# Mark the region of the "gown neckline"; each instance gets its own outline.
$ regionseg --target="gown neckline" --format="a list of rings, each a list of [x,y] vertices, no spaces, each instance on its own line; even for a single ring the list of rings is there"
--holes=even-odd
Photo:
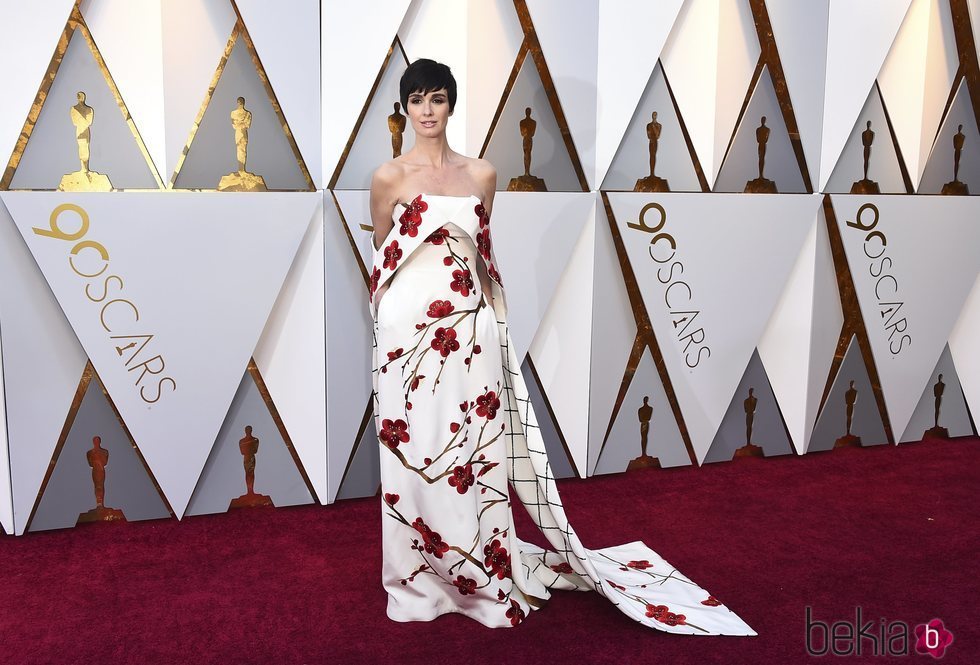
[[[421,196],[427,198],[440,198],[463,199],[470,198],[482,203],[482,199],[473,194],[465,195],[446,195],[432,194],[425,192],[417,192],[416,197]],[[382,249],[388,241],[395,229],[393,227],[385,237],[382,243]],[[403,206],[403,202],[399,201],[393,206],[392,213],[393,218],[399,206]],[[375,246],[372,233],[371,245],[375,252],[383,251]]]

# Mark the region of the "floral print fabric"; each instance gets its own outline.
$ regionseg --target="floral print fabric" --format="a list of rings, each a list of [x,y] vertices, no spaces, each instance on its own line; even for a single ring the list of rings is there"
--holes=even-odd
[[[508,332],[502,283],[493,252],[490,217],[478,198],[421,194],[393,211],[394,228],[375,255],[370,282],[371,309],[374,316],[374,419],[381,449],[383,565],[382,580],[388,595],[387,616],[398,621],[430,620],[446,612],[459,612],[491,627],[515,627],[549,598],[551,589],[597,591],[638,622],[672,633],[750,635],[756,633],[726,606],[684,576],[641,541],[592,551],[584,547],[567,521]],[[514,530],[508,482],[554,549],[543,549],[520,540]],[[476,266],[484,261],[494,296],[493,308],[484,297]],[[380,287],[391,281],[379,304],[374,297]]]

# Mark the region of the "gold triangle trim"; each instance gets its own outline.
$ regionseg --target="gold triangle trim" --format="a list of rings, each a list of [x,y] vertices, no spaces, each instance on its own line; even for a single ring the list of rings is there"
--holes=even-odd
[[[0,190],[9,190],[13,177],[26,149],[51,87],[57,75],[70,42],[77,29],[84,39],[116,102],[159,189],[165,188],[162,180],[122,97],[115,83],[79,9],[80,0],[76,0],[35,98],[0,183]],[[128,191],[122,188],[114,191]]]
[[[397,34],[396,34],[378,72],[365,102],[356,121],[343,151],[327,186],[328,189],[335,189],[351,150],[369,109],[373,102],[384,75],[388,69],[391,58],[397,49],[408,66],[409,62],[406,52]]]
[[[88,360],[84,368],[74,397],[70,406],[61,432],[44,476],[25,526],[24,532],[29,531],[32,523],[48,484],[72,429],[79,410],[93,378],[97,380],[102,389],[102,393],[130,443],[146,473],[172,518],[177,517],[169,501],[163,492],[155,476],[145,460],[136,442],[90,360]]]
[[[307,186],[304,190],[274,190],[278,191],[315,191],[316,188],[267,75],[236,4],[232,1],[237,19],[193,124],[187,142],[182,150],[169,183],[169,189],[184,191],[216,191],[216,188],[179,188],[175,185],[212,98],[216,88],[239,37],[244,41],[253,65],[295,158]]]
[[[571,163],[583,192],[591,191],[580,160],[549,69],[543,53],[525,0],[514,0],[515,7],[524,35],[524,39],[519,49],[518,54],[492,121],[479,156],[484,156],[495,131],[497,124],[515,83],[519,72],[527,56],[532,58],[545,91],[554,117],[557,123]]]

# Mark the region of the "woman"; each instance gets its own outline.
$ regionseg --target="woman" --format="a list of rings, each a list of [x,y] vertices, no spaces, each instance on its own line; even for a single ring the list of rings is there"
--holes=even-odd
[[[400,96],[417,137],[413,149],[376,169],[371,185],[371,210],[374,226],[374,263],[371,273],[371,306],[375,321],[374,410],[381,451],[383,527],[383,584],[388,593],[387,616],[397,621],[430,620],[446,612],[459,612],[491,627],[515,626],[550,597],[550,589],[596,590],[637,621],[673,633],[755,635],[737,616],[640,542],[597,550],[585,549],[566,519],[507,328],[506,306],[490,233],[490,218],[496,185],[496,170],[485,160],[468,158],[453,151],[446,141],[446,126],[456,103],[456,82],[447,66],[423,58],[411,64],[401,79]],[[545,550],[520,540],[515,534],[507,481],[555,549]]]

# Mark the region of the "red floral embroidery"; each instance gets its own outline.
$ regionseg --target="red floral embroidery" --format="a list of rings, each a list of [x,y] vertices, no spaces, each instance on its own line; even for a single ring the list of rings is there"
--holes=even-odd
[[[422,218],[421,213],[426,211],[428,207],[427,203],[421,200],[421,193],[409,204],[404,204],[406,209],[399,218],[400,226],[399,233],[413,238],[417,236],[418,232],[418,228],[422,222]]]
[[[388,493],[384,493],[384,500],[387,505],[392,506],[397,503],[400,498],[398,494]]]
[[[398,419],[393,421],[385,418],[382,422],[382,430],[378,435],[382,442],[386,444],[388,447],[393,449],[398,447],[399,443],[406,443],[410,440],[410,436],[407,431],[408,425],[404,420]]]
[[[474,211],[479,219],[479,224],[481,229],[485,226],[489,226],[490,219],[483,204],[480,203],[475,206]]]
[[[574,571],[568,562],[562,562],[560,563],[549,566],[552,570],[558,573],[563,573],[565,574],[574,573]]]
[[[518,625],[525,617],[525,612],[514,599],[511,599],[511,607],[506,612],[506,616],[510,619],[512,626]]]
[[[370,280],[370,299],[373,300],[373,296],[377,290],[379,282],[381,276],[381,272],[376,266],[373,270]]]
[[[486,228],[477,235],[477,248],[480,255],[489,262],[491,256],[491,240],[489,228]]]
[[[398,246],[398,240],[393,240],[389,246],[384,249],[384,257],[383,268],[388,269],[395,270],[397,266],[397,262],[403,255],[403,251]]]
[[[416,375],[413,379],[410,386],[410,390],[413,391],[417,390],[421,382],[425,377],[425,375]]]
[[[459,349],[460,345],[456,338],[457,336],[455,329],[451,328],[447,328],[439,327],[435,332],[430,346],[435,350],[439,351],[443,357],[447,357],[450,353]]]
[[[426,238],[424,242],[433,244],[434,245],[441,245],[445,243],[446,238],[448,238],[450,234],[448,229],[440,228],[433,232]]]
[[[430,303],[427,315],[433,318],[440,318],[448,315],[453,312],[455,308],[451,302],[447,300],[439,300],[438,299]]]
[[[469,270],[454,270],[452,274],[453,280],[450,284],[450,288],[454,291],[459,292],[463,297],[468,296],[474,285],[473,279]]]
[[[707,606],[720,606],[722,603],[714,597],[710,595],[707,599],[700,603]]]
[[[686,620],[686,616],[682,614],[676,614],[670,611],[666,605],[658,605],[646,604],[646,616],[671,626],[680,625],[685,625]]]
[[[502,547],[499,540],[495,539],[484,548],[485,564],[490,569],[489,574],[492,578],[495,574],[499,579],[503,579],[511,574],[511,561],[510,556],[506,549]]]
[[[497,270],[493,264],[489,264],[488,273],[489,277],[502,286],[502,280]]]
[[[453,585],[457,587],[461,595],[474,594],[477,584],[476,580],[468,578],[462,575],[458,575],[455,581],[453,581]]]
[[[500,400],[495,391],[489,391],[483,395],[477,396],[476,401],[477,406],[476,415],[480,417],[484,417],[488,420],[493,420],[501,404]]]
[[[404,348],[400,347],[392,351],[387,352],[387,355],[390,362],[402,356],[404,352]]]
[[[628,562],[627,561],[626,566],[632,568],[642,570],[649,568],[653,566],[648,560],[642,560],[636,561],[632,560]]]
[[[442,558],[442,555],[449,550],[449,545],[443,541],[440,534],[431,530],[429,526],[425,524],[420,516],[412,523],[412,527],[421,534],[424,542],[424,550],[429,553],[433,554],[436,558]]]
[[[453,473],[448,478],[448,482],[450,486],[456,487],[458,494],[465,494],[470,486],[472,486],[475,481],[471,462],[461,466],[457,466],[453,469]]]

